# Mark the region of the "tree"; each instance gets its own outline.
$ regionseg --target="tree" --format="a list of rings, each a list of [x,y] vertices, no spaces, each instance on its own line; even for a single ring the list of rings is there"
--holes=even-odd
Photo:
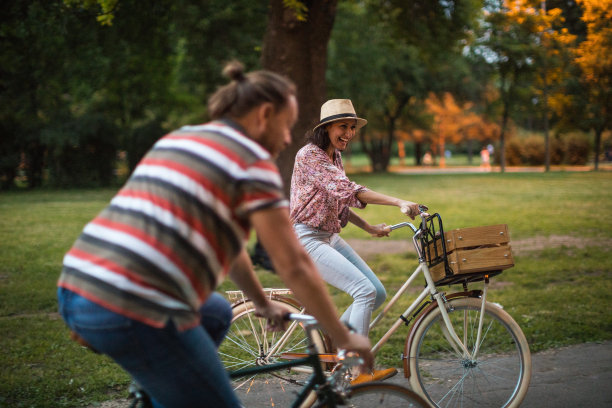
[[[428,110],[433,117],[433,125],[431,131],[433,150],[438,153],[440,158],[439,163],[440,167],[445,167],[445,143],[450,142],[457,144],[464,141],[478,140],[482,141],[487,140],[494,140],[497,134],[496,130],[496,126],[486,122],[481,117],[470,111],[472,107],[472,103],[457,104],[452,94],[446,92],[441,98],[431,93],[426,101],[426,105]]]
[[[57,128],[70,119],[91,94],[93,81],[98,79],[92,73],[97,73],[97,66],[101,61],[95,47],[90,47],[90,42],[95,42],[95,28],[88,27],[86,22],[92,15],[82,11],[69,11],[61,1],[26,0],[17,2],[8,2],[3,11],[3,18],[0,22],[0,46],[2,58],[0,62],[0,78],[2,91],[0,95],[0,120],[3,138],[7,138],[0,150],[0,161],[7,164],[1,177],[4,189],[12,186],[17,164],[23,163],[28,187],[37,187],[42,185],[49,145],[53,140],[44,140],[40,137],[44,129]],[[67,35],[79,31],[79,38]],[[85,78],[86,72],[90,79]]]
[[[543,0],[541,10],[534,15],[539,33],[539,42],[540,46],[536,51],[535,57],[536,65],[535,94],[541,102],[541,108],[544,125],[545,161],[545,170],[549,172],[551,159],[549,129],[550,104],[556,105],[556,100],[564,98],[562,86],[569,75],[570,53],[572,43],[575,39],[574,35],[570,34],[568,29],[562,26],[564,20],[562,16],[562,10],[558,8],[547,8],[547,3]]]
[[[583,15],[582,20],[586,23],[587,31],[586,39],[580,43],[576,51],[577,55],[575,61],[582,71],[583,75],[581,82],[584,86],[588,102],[587,115],[588,126],[595,131],[595,169],[598,169],[602,132],[612,129],[612,0],[576,0],[583,8]]]
[[[538,29],[537,8],[531,5],[529,0],[501,0],[490,2],[485,9],[485,19],[484,30],[474,50],[478,54],[482,55],[494,68],[497,76],[497,85],[499,92],[501,108],[500,133],[500,171],[505,172],[505,139],[510,119],[514,109],[526,100],[525,96],[529,97],[533,77],[538,46]]]
[[[373,171],[385,171],[388,165],[396,131],[401,123],[403,131],[409,132],[410,124],[421,122],[421,105],[429,90],[436,89],[449,83],[444,80],[455,68],[450,62],[460,57],[461,41],[465,39],[480,2],[476,1],[435,1],[413,0],[409,1],[390,1],[382,3],[376,1],[340,3],[341,11],[330,44],[330,66],[328,74],[330,93],[337,97],[350,97],[354,101],[358,111],[368,118],[370,125],[360,131],[361,146],[371,159]]]
[[[277,161],[284,182],[285,190],[288,194],[296,153],[305,143],[304,135],[319,120],[320,108],[326,97],[326,88],[325,73],[327,66],[327,48],[335,17],[337,0],[316,0],[300,1],[270,0],[267,26],[263,42],[262,63],[263,68],[283,74],[294,81],[298,88],[299,118],[292,132],[294,140],[281,154]]]

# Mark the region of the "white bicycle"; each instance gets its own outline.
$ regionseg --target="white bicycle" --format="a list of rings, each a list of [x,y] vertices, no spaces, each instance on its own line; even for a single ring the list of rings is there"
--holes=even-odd
[[[372,348],[375,354],[402,327],[409,326],[401,359],[405,377],[409,380],[411,387],[436,407],[518,407],[525,397],[531,377],[531,357],[529,347],[522,331],[513,318],[498,305],[487,301],[487,292],[490,279],[502,270],[486,270],[468,274],[456,275],[451,274],[440,215],[422,213],[419,228],[407,222],[391,226],[392,230],[408,226],[415,233],[412,240],[419,258],[419,265],[371,323],[370,328],[376,326],[419,275],[424,277],[426,286],[413,302],[394,322]],[[307,338],[299,323],[294,322],[283,332],[267,332],[265,320],[255,317],[253,303],[239,291],[231,291],[226,293],[233,303],[234,317],[230,332],[220,351],[222,359],[229,369],[269,364],[279,361],[298,359],[306,355]],[[299,367],[270,377],[252,377],[249,386],[236,389],[238,393],[257,392],[259,386],[287,389],[304,383],[311,370]],[[319,354],[324,369],[332,372],[336,364],[335,355],[325,334],[320,332],[312,340]],[[283,305],[293,313],[304,313],[303,309],[287,289],[267,289],[267,293],[272,301]],[[463,284],[463,291],[449,294],[438,291],[438,285]],[[483,289],[469,290],[469,284],[484,281]],[[433,278],[430,269],[439,270],[443,267],[443,277]]]

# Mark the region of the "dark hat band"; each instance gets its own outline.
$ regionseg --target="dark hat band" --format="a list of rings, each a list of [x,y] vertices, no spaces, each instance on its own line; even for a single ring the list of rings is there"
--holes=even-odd
[[[344,118],[357,118],[357,116],[356,114],[346,113],[342,113],[344,114],[340,114],[329,116],[320,120],[319,124],[333,120]]]

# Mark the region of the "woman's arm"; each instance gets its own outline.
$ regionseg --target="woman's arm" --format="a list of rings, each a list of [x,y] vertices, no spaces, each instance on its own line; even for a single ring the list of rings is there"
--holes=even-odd
[[[390,230],[385,223],[380,224],[376,225],[371,225],[352,210],[349,209],[349,214],[348,221],[372,235],[372,236],[377,237],[389,236]]]
[[[368,204],[372,204],[396,206],[400,208],[401,212],[413,219],[419,214],[419,204],[409,201],[385,195],[371,190],[361,192],[357,193],[357,198],[364,203]]]

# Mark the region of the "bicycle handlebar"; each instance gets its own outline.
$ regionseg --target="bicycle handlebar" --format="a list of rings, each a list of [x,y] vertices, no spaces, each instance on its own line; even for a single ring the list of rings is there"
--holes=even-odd
[[[409,222],[403,222],[401,223],[396,224],[389,226],[389,227],[391,231],[397,229],[408,226],[412,229],[413,233],[415,233],[416,234],[419,229]],[[419,217],[421,217],[421,225],[424,226],[427,218],[430,214],[426,212],[428,209],[428,207],[423,205],[419,205]]]
[[[297,321],[302,323],[308,326],[314,326],[318,324],[318,323],[315,317],[310,315],[305,314],[287,313],[285,316],[285,320]]]

